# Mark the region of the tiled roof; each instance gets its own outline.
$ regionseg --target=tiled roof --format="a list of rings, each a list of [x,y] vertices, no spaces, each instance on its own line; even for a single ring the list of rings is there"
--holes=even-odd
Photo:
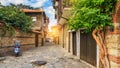
[[[36,9],[38,10],[26,9],[22,9],[23,12],[44,12],[44,10],[40,10]]]

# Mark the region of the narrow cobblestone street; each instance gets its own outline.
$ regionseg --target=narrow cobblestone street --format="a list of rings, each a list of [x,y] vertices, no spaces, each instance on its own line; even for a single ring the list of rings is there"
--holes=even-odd
[[[2,61],[0,61],[0,68],[90,68],[90,67],[86,65],[76,58],[72,58],[74,57],[72,56],[63,49],[62,47],[48,43],[44,46],[36,48],[32,48],[26,51],[22,52],[22,56],[18,57],[12,56],[5,56],[6,59]],[[33,61],[45,61],[48,63],[46,64],[41,66],[35,65],[31,62],[35,62]]]

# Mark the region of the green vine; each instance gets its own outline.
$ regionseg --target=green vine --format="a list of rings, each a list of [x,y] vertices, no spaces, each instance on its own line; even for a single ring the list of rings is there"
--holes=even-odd
[[[3,26],[1,29],[0,37],[1,36],[5,36],[5,35],[9,36],[13,36],[15,33],[15,29],[13,27],[9,26]]]
[[[79,28],[83,28],[85,29],[84,32],[92,32],[92,35],[96,42],[100,50],[99,59],[100,66],[103,68],[111,68],[109,57],[109,55],[107,45],[105,41],[106,40],[105,37],[105,33],[104,28],[107,26],[113,26],[112,23],[112,16],[115,10],[115,5],[116,7],[117,0],[72,0],[73,2],[73,16],[71,17],[70,18],[68,22],[69,28],[72,29],[78,30]]]
[[[115,5],[117,1],[118,0],[71,0],[73,1],[73,5],[72,9],[73,8],[72,10],[74,15],[73,16],[69,18],[68,25],[69,25],[69,29],[74,29],[76,30],[80,28],[84,28],[86,29],[85,32],[91,32],[96,28],[101,27],[99,28],[104,28],[106,26],[111,26],[112,24],[112,14],[113,14],[115,9]]]
[[[24,12],[20,11],[20,9],[14,6],[1,6],[0,11],[0,21],[4,22],[6,24],[0,29],[2,29],[1,34],[1,36],[8,34],[6,35],[14,35],[15,33],[15,31],[16,29],[20,31],[21,32],[27,32],[31,31],[31,26],[32,28],[31,24],[32,26],[32,21],[30,17],[26,16]]]

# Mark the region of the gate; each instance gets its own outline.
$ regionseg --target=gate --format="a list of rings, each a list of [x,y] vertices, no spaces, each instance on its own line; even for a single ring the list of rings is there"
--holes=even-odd
[[[96,47],[96,43],[94,39],[93,38],[91,33],[87,34],[83,33],[80,33],[80,58],[85,61],[89,63],[94,66],[96,66],[96,59],[97,55],[96,57],[96,52],[97,48]]]
[[[72,42],[72,46],[73,50],[72,48],[73,52],[73,55],[77,55],[77,51],[75,50],[77,50],[76,43],[76,32],[72,32],[72,38],[73,36]]]

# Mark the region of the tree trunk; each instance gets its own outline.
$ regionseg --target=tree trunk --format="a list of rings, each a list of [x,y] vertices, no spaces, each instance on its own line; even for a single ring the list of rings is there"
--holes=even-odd
[[[105,44],[105,35],[103,30],[99,29],[94,29],[92,33],[93,37],[94,38],[96,42],[99,47],[100,51],[100,54],[99,59],[102,65],[102,68],[110,68],[110,63],[108,57],[107,46]]]

